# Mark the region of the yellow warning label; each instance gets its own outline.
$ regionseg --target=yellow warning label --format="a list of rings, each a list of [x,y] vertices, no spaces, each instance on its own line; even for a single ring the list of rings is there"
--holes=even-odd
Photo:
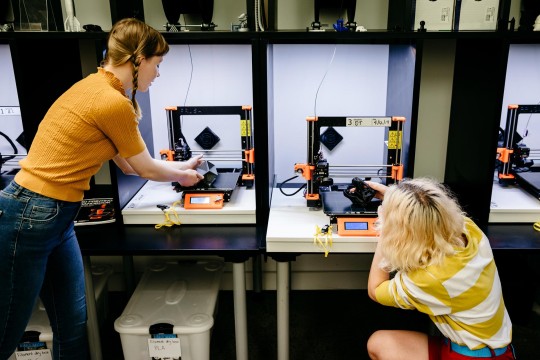
[[[393,131],[389,131],[388,140],[388,149],[401,149],[402,147],[402,131],[401,131],[391,130]]]
[[[251,131],[250,120],[240,120],[240,128],[241,136],[251,136]]]

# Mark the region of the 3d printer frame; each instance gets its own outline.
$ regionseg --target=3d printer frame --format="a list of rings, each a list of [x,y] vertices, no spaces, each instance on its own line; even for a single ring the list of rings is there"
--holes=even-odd
[[[329,164],[325,159],[321,159],[320,154],[321,139],[320,130],[323,127],[386,127],[384,140],[387,145],[385,150],[386,164],[376,166],[386,168],[386,172],[384,175],[378,174],[372,176],[386,178],[386,185],[402,180],[403,176],[402,150],[403,142],[403,132],[405,117],[393,116],[379,117],[357,116],[352,117],[348,116],[320,116],[318,117],[307,117],[307,155],[308,153],[307,163],[299,163],[295,164],[295,172],[299,173],[307,180],[305,197],[307,201],[307,206],[318,208],[322,205],[320,194],[320,188],[329,177]]]
[[[255,176],[254,171],[254,146],[252,126],[252,107],[248,105],[242,106],[175,106],[166,108],[169,136],[169,150],[160,152],[168,160],[188,160],[191,156],[191,152],[182,131],[181,116],[206,115],[238,115],[240,119],[239,129],[240,135],[242,158],[241,156],[242,167],[238,185],[250,188],[254,185]],[[230,200],[230,193],[225,190],[225,201]],[[188,190],[188,192],[194,192],[201,191],[201,189]],[[214,191],[217,189],[208,189],[208,191]]]
[[[540,105],[536,104],[532,105],[522,105],[512,104],[508,106],[504,135],[503,145],[497,148],[498,174],[498,180],[501,185],[505,186],[517,183],[527,191],[538,197],[538,188],[530,183],[527,179],[522,178],[519,174],[523,172],[527,172],[533,164],[533,161],[528,160],[530,153],[530,149],[521,144],[522,137],[518,134],[517,129],[518,121],[521,114],[540,114]]]

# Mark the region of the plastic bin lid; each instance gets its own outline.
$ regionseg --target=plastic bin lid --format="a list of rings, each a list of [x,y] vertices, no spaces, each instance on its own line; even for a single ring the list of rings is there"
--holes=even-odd
[[[122,314],[115,322],[115,330],[120,333],[139,334],[149,334],[149,329],[151,325],[162,323],[173,325],[173,334],[179,334],[202,333],[212,328],[214,322],[213,318],[220,286],[221,277],[224,265],[222,261],[212,260],[200,260],[198,261],[185,261],[177,263],[160,263],[150,266],[143,276]]]

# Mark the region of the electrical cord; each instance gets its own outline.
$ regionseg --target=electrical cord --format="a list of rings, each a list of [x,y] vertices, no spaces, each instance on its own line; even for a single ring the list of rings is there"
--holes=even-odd
[[[316,227],[314,237],[314,244],[320,248],[324,251],[325,257],[327,257],[333,244],[332,233],[332,228],[330,225],[326,225],[321,229],[317,224]]]
[[[185,107],[186,105],[190,90],[192,82],[193,74],[194,71],[193,58],[190,44],[187,44],[188,48],[190,63],[191,67],[190,71],[190,75],[185,97],[183,105]],[[181,117],[180,120],[180,126],[182,126],[183,121],[183,117]],[[184,16],[184,24],[185,22],[185,14]]]
[[[337,43],[334,47],[333,53],[329,64],[317,89],[316,92],[314,103],[314,115],[316,118],[317,114],[317,100],[320,89],[333,63],[335,56],[337,48]]]
[[[190,71],[190,75],[188,85],[186,92],[186,96],[185,97],[183,106],[185,107],[187,102],[188,97],[190,90],[192,81],[194,68],[193,63],[193,59],[190,44],[187,44],[189,53],[190,63],[191,67]],[[184,23],[186,22],[185,18],[185,14],[183,15],[184,19]]]
[[[178,213],[176,211],[176,207],[181,205],[181,200],[176,200],[170,207],[162,205],[158,205],[159,208],[161,208],[165,216],[165,221],[161,223],[159,223],[155,225],[155,229],[159,229],[165,226],[166,227],[171,227],[175,225],[181,225],[181,224]],[[171,219],[170,215],[171,213],[174,217],[175,218]]]
[[[6,139],[13,149],[13,151],[14,155],[13,155],[2,157],[0,153],[0,169],[2,165],[8,161],[14,159],[16,154],[18,154],[18,152],[17,148],[15,144],[9,137],[9,136],[2,132],[0,132],[0,135],[4,137]]]
[[[283,185],[292,180],[298,177],[298,175],[297,175],[287,179],[280,184],[279,187],[278,187],[281,193],[286,196],[294,196],[304,188],[307,186],[305,183],[299,188],[294,192],[290,194],[285,193],[283,190]]]
[[[534,113],[530,113],[525,127],[524,132],[523,138],[527,137],[528,135],[528,129],[529,123],[533,114]],[[540,103],[539,101],[536,105],[539,105]]]

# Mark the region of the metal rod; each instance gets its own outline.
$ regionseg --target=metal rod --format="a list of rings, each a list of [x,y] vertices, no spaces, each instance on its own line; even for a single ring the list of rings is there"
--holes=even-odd
[[[239,158],[217,158],[207,157],[204,159],[215,161],[243,161],[243,159]]]
[[[346,168],[364,167],[390,167],[393,165],[329,165],[330,168],[343,168],[348,167]]]
[[[192,149],[192,152],[240,152],[243,150],[239,149],[228,149],[212,150],[196,149]]]
[[[331,176],[336,177],[352,177],[356,176],[361,175],[365,177],[382,178],[388,178],[392,177],[387,175],[373,174],[364,174],[353,173],[349,174],[330,174]]]

